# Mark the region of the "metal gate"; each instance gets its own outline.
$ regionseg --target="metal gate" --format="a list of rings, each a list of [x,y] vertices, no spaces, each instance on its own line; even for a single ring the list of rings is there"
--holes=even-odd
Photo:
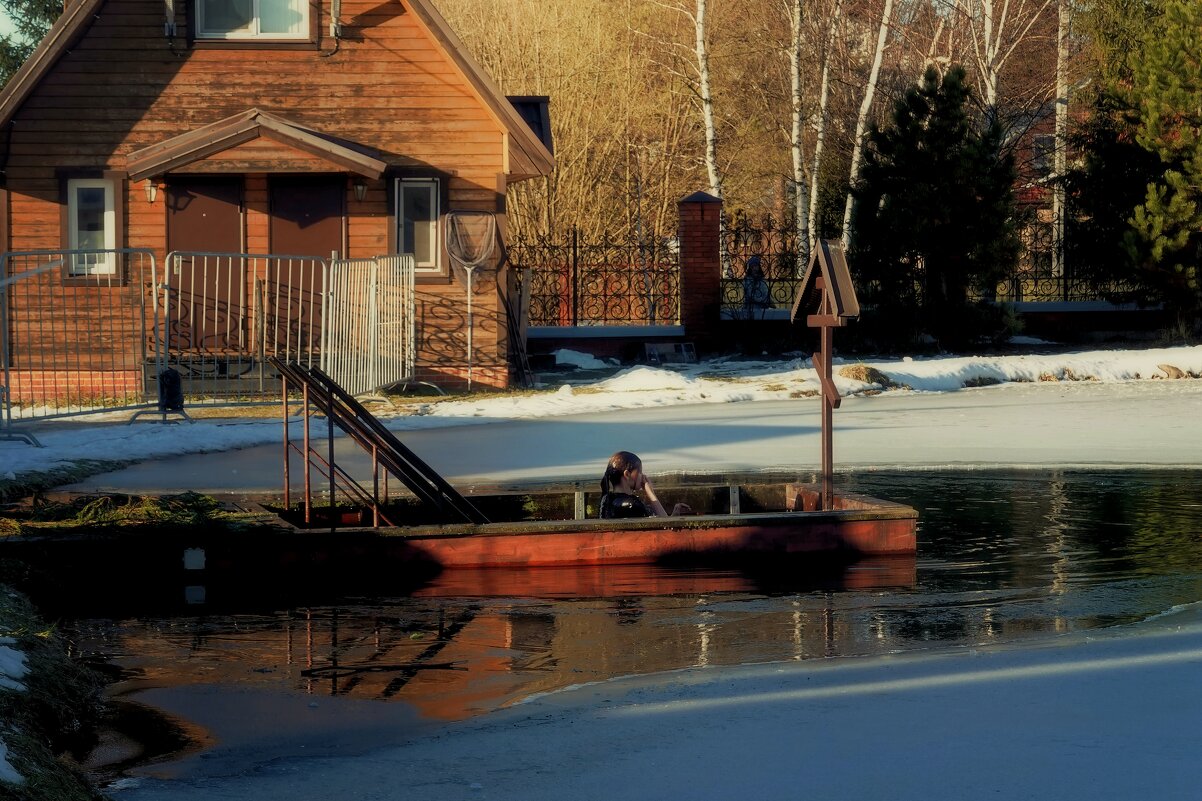
[[[416,351],[415,336],[415,260],[410,254],[355,260],[334,260],[330,263],[323,332],[321,369],[354,396],[360,395],[412,380],[414,376]]]
[[[265,362],[268,356],[312,366],[319,363],[327,271],[326,261],[318,257],[254,254],[177,252],[169,253],[158,288],[162,302],[163,334],[160,342],[163,364],[180,372],[182,388],[190,403],[226,403],[238,399],[252,400],[277,391],[275,371]]]
[[[155,395],[158,333],[154,299],[155,255],[146,249],[27,251],[0,254],[0,436],[11,433],[13,420],[33,420],[145,407]]]

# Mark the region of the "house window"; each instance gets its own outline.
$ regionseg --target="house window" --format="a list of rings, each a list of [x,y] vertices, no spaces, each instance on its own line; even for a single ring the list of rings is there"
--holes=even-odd
[[[397,241],[401,254],[412,254],[415,258],[416,272],[435,273],[440,272],[441,266],[439,239],[439,182],[435,179],[400,179],[396,182],[397,192],[396,203],[398,232]]]
[[[75,276],[98,275],[113,275],[116,271],[115,255],[117,220],[114,181],[107,179],[90,179],[72,179],[67,181],[67,210],[68,248],[73,251],[92,251],[72,255],[68,269],[69,275]]]
[[[310,38],[309,9],[309,0],[196,0],[197,37],[204,39],[258,39],[281,40],[291,39],[306,40]]]

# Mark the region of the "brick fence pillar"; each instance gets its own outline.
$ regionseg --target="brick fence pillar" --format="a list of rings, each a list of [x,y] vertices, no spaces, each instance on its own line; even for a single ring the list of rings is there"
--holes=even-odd
[[[679,220],[681,320],[685,336],[693,340],[699,348],[705,349],[715,344],[721,306],[721,292],[720,223],[723,205],[722,200],[704,192],[697,192],[679,201]]]

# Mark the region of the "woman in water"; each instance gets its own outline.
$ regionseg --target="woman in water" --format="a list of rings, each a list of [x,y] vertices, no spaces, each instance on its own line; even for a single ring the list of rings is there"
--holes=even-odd
[[[610,458],[601,481],[602,495],[599,514],[603,518],[634,518],[652,516],[669,516],[643,473],[641,461],[637,455],[626,451],[619,451]],[[687,505],[678,503],[674,507],[672,515],[691,514],[691,509]],[[640,492],[646,497],[646,503],[633,493]]]

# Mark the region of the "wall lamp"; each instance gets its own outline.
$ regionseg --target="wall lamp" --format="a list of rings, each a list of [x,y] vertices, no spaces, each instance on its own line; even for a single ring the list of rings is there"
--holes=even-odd
[[[156,201],[158,190],[157,184],[156,184],[153,179],[145,179],[144,186],[147,203],[153,204]]]
[[[358,179],[354,182],[353,187],[354,195],[357,202],[363,202],[365,198],[367,187],[365,182],[361,179]]]

